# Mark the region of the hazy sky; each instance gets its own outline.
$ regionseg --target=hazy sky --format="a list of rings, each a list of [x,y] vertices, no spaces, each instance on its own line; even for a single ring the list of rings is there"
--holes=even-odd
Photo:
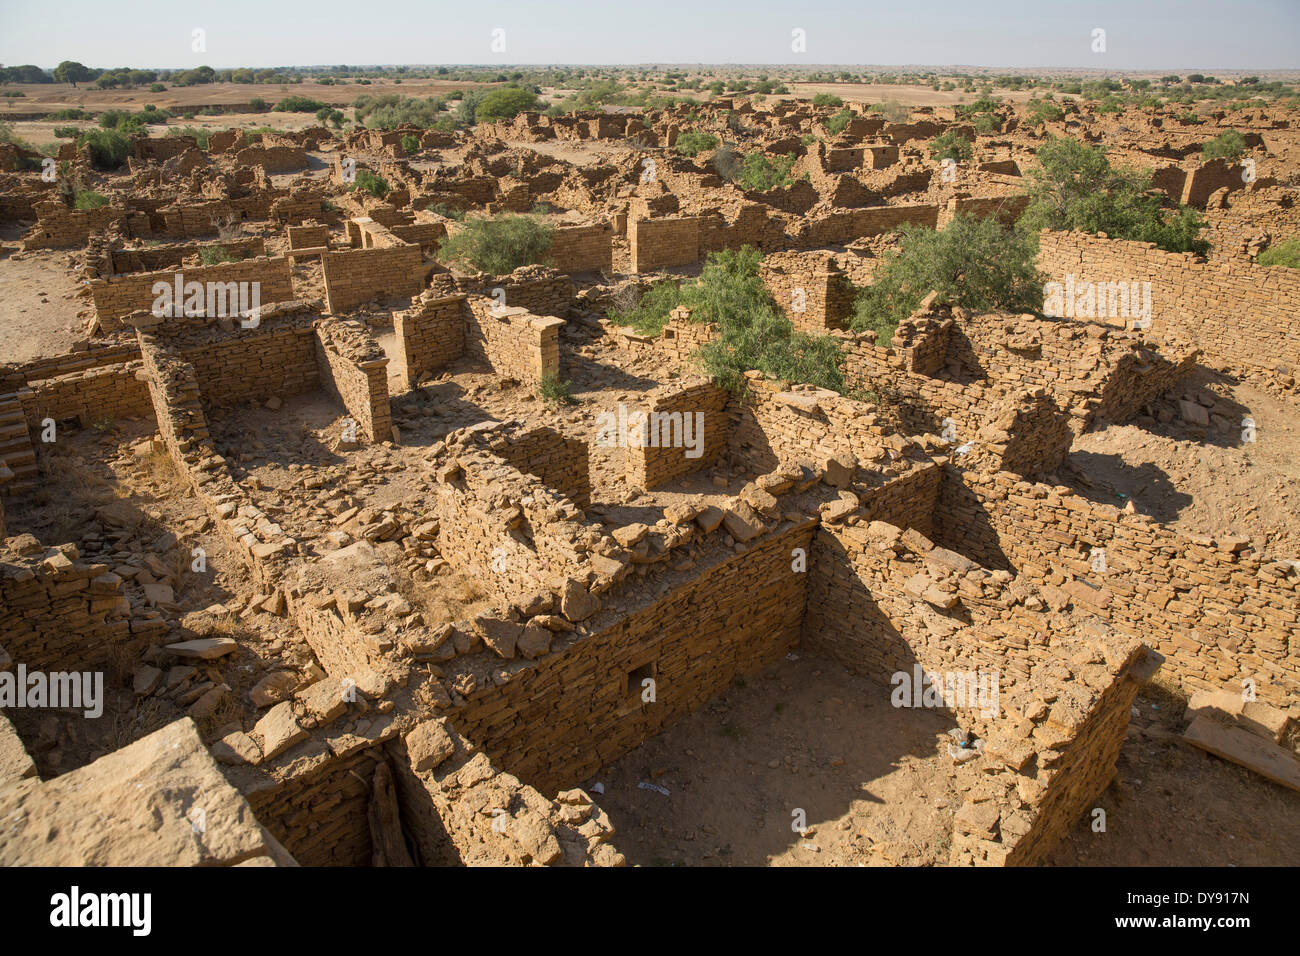
[[[262,0],[0,0],[0,63],[51,66],[67,58],[95,67],[224,67],[331,64],[520,64],[717,63],[931,65],[1182,70],[1300,69],[1300,0],[891,0],[734,0],[725,4],[673,0],[518,0],[514,2],[415,0],[312,0],[290,3]],[[192,30],[206,30],[206,53],[192,51]],[[806,30],[806,52],[792,51],[792,30]],[[1092,52],[1095,28],[1105,29],[1105,52]],[[491,49],[494,29],[504,30],[505,52]]]

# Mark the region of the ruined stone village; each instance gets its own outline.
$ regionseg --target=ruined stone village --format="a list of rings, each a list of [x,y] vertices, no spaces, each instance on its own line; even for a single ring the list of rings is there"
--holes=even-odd
[[[0,756],[0,863],[7,865],[508,866],[1072,866],[1093,862],[1294,863],[1300,846],[1299,439],[1300,271],[1266,257],[1300,232],[1300,113],[1285,106],[1076,108],[1034,117],[1024,98],[995,98],[976,121],[961,105],[909,106],[888,115],[854,99],[723,94],[692,104],[522,112],[469,126],[222,128],[219,115],[200,136],[131,132],[124,161],[109,170],[76,138],[45,154],[8,141],[0,150]],[[908,238],[1019,220],[1048,142],[1103,147],[1112,164],[1143,171],[1163,209],[1190,208],[1204,221],[1204,253],[1077,229],[1036,229],[1041,309],[974,308],[929,289],[886,336],[855,324],[855,305]],[[745,367],[723,376],[701,356],[733,355],[725,303],[686,293],[747,261],[792,342],[817,343],[844,384]],[[546,242],[527,264],[499,273],[445,255],[480,222],[531,220]],[[726,154],[780,169],[779,185],[754,189],[722,170]],[[1230,130],[1242,141],[1237,156],[1205,159],[1206,144]],[[657,324],[634,321],[665,290],[680,292]],[[47,314],[63,317],[48,349],[32,343]]]

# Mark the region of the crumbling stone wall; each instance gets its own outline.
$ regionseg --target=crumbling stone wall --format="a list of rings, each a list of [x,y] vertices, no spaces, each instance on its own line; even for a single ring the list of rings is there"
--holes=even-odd
[[[237,165],[244,166],[257,166],[272,174],[293,172],[307,168],[308,162],[306,151],[300,147],[280,146],[269,147],[257,145],[247,147],[236,152],[234,158]]]
[[[701,220],[697,217],[676,217],[657,219],[628,218],[627,235],[630,248],[632,271],[640,273],[667,267],[692,264],[700,259],[700,242]]]
[[[624,457],[629,487],[647,490],[665,485],[688,474],[713,467],[726,454],[731,423],[727,411],[729,393],[707,380],[698,380],[692,383],[664,386],[651,390],[637,408],[628,408],[629,417],[642,411],[646,416],[644,429],[615,438],[627,441]],[[606,409],[607,414],[617,416],[618,409]]]
[[[205,403],[215,406],[230,405],[252,400],[265,401],[274,397],[283,399],[313,391],[321,387],[320,369],[315,354],[311,325],[284,325],[268,322],[266,326],[247,330],[236,327],[228,331],[214,328],[173,338],[169,342],[177,355],[192,366]]]
[[[25,664],[30,671],[81,671],[89,667],[106,665],[117,648],[138,653],[160,627],[133,622],[120,577],[103,564],[82,562],[76,546],[68,544],[46,550],[28,534],[10,539],[8,548],[0,544],[0,643],[14,662]]]
[[[952,864],[1026,864],[1040,859],[1111,780],[1138,682],[1132,675],[1146,652],[1138,639],[1095,629],[1065,614],[1050,617],[1032,609],[1024,593],[1008,586],[1012,575],[984,568],[960,554],[935,545],[922,533],[878,520],[839,527],[823,525],[814,539],[804,643],[880,683],[882,696],[898,685],[897,674],[911,684],[914,673],[972,675],[987,690],[996,676],[996,691],[980,701],[939,698],[935,704],[949,708],[959,727],[976,735],[983,744],[979,768],[957,778],[966,800],[955,816]]]
[[[878,235],[892,230],[902,223],[913,223],[930,228],[937,228],[939,209],[938,205],[895,205],[862,208],[830,213],[821,218],[803,221],[790,239],[796,248],[812,248],[844,244],[860,238]]]
[[[768,254],[760,264],[760,277],[778,306],[797,328],[816,333],[845,328],[852,316],[855,291],[847,277],[835,264],[833,255],[825,253],[810,253],[789,252]]]
[[[988,568],[1014,568],[1021,577],[1039,584],[1048,602],[1079,607],[1126,633],[1137,634],[1167,658],[1162,671],[1187,689],[1215,689],[1253,679],[1260,699],[1280,703],[1291,700],[1300,677],[1300,649],[1296,644],[1300,573],[1288,563],[1251,550],[1244,539],[1186,536],[1161,526],[1150,517],[1091,502],[1062,488],[1027,482],[1012,473],[954,469],[947,472],[936,512],[936,535]],[[1104,572],[1094,569],[1097,551],[1104,552]]]
[[[144,271],[155,271],[179,267],[188,256],[199,254],[205,248],[222,249],[235,259],[246,259],[266,256],[264,240],[258,236],[240,239],[220,240],[215,242],[162,246],[146,246],[129,249],[114,249],[109,252],[111,267],[109,274],[120,274]]]
[[[321,319],[315,326],[317,346],[316,353],[321,380],[332,394],[336,395],[357,423],[357,435],[373,442],[392,440],[391,408],[387,384],[387,359],[378,343],[365,330],[353,324]]]
[[[559,331],[565,321],[551,316],[536,315],[524,308],[509,306],[498,308],[495,300],[472,295],[468,300],[468,312],[464,344],[465,353],[490,365],[496,374],[526,383],[536,383],[546,376],[560,374]]]
[[[574,286],[568,276],[551,268],[537,265],[522,266],[508,276],[497,279],[489,276],[456,279],[456,287],[459,292],[491,295],[501,305],[526,309],[536,315],[563,317],[568,316],[575,294]]]
[[[612,248],[613,230],[609,222],[583,226],[559,226],[554,229],[551,247],[547,257],[553,267],[563,272],[572,273],[606,270],[612,269]]]
[[[466,315],[465,294],[441,296],[430,290],[417,297],[410,309],[394,312],[394,329],[399,348],[398,367],[403,380],[412,387],[429,373],[435,372],[465,353]]]
[[[138,310],[150,311],[159,296],[152,290],[156,282],[168,282],[174,296],[177,276],[184,282],[215,283],[260,283],[260,303],[265,304],[294,299],[288,258],[270,257],[207,266],[113,276],[90,281],[89,285],[101,331],[114,331],[122,327],[121,318]],[[238,297],[227,295],[227,316],[235,313]],[[176,306],[183,306],[183,299]]]
[[[405,829],[415,838],[423,865],[513,866],[621,866],[626,861],[608,841],[614,830],[610,821],[583,790],[567,790],[552,801],[511,774],[500,772],[484,754],[452,729],[444,717],[418,724],[399,742],[390,743]]]
[[[1230,269],[1197,260],[1193,255],[1165,252],[1148,243],[1098,238],[1089,234],[1045,232],[1040,235],[1039,267],[1059,282],[1072,273],[1077,283],[1151,281],[1152,322],[1149,334],[1161,341],[1201,351],[1210,364],[1233,370],[1260,370],[1281,363],[1294,370],[1300,363],[1300,328],[1293,319],[1300,311],[1300,275],[1291,269],[1262,267],[1234,261]]]
[[[588,447],[586,442],[578,438],[566,437],[548,425],[530,428],[512,424],[482,435],[488,439],[484,447],[521,472],[538,477],[548,486],[584,509],[590,504],[591,489]]]
[[[120,220],[127,215],[127,211],[121,207],[105,206],[91,210],[79,210],[71,209],[59,201],[52,200],[33,204],[37,219],[36,225],[22,238],[23,251],[82,247],[87,243],[91,234],[99,231]]]
[[[419,245],[402,245],[393,247],[331,251],[323,257],[327,309],[334,314],[339,314],[371,300],[410,297],[418,294],[423,286],[421,253]]]
[[[330,229],[328,225],[322,224],[306,224],[302,225],[289,226],[286,231],[290,249],[299,249],[325,247],[329,245]]]
[[[459,731],[482,747],[495,763],[547,793],[571,785],[681,719],[727,687],[737,674],[751,675],[788,652],[797,640],[804,607],[804,582],[790,570],[792,550],[810,546],[812,521],[774,535],[699,571],[694,578],[645,602],[643,589],[633,608],[630,601],[612,616],[595,619],[580,634],[556,635],[564,643],[513,676],[508,692],[482,685],[469,692],[452,717]],[[657,697],[653,706],[640,703],[644,676],[656,681]]]
[[[141,364],[136,360],[115,365],[101,366],[33,382],[20,399],[28,426],[37,432],[47,417],[59,422],[75,418],[82,428],[101,422],[152,416],[152,407],[146,386],[136,377]]]

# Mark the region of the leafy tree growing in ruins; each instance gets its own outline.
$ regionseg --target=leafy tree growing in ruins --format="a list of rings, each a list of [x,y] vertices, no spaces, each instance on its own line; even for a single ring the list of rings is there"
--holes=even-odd
[[[354,191],[364,192],[380,199],[384,198],[390,190],[390,184],[382,177],[368,170],[358,170],[350,189]]]
[[[641,295],[633,307],[610,310],[611,319],[630,324],[645,334],[658,334],[678,305],[692,308],[691,321],[718,325],[721,335],[717,340],[702,347],[695,356],[700,366],[722,386],[735,390],[742,387],[746,370],[758,369],[771,376],[831,389],[842,393],[846,391],[839,345],[834,337],[801,334],[777,308],[759,275],[762,253],[746,245],[737,251],[725,250],[711,253],[698,279],[686,283],[662,282]]]
[[[1030,202],[1019,222],[1023,229],[1077,230],[1091,233],[1106,232],[1110,237],[1150,242],[1167,251],[1206,253],[1210,244],[1199,236],[1204,224],[1195,210],[1182,206],[1168,214],[1163,206],[1163,194],[1151,189],[1150,176],[1139,171],[1114,168],[1103,149],[1068,137],[1051,137],[1037,152],[1038,164],[1030,170]]]
[[[901,244],[874,273],[874,282],[859,293],[851,326],[856,331],[875,331],[878,344],[887,345],[902,320],[912,313],[930,291],[938,292],[938,301],[977,310],[1037,311],[1042,305],[1042,277],[1036,268],[1037,235],[1006,229],[994,218],[958,216],[941,231],[913,224],[900,225]]]
[[[793,180],[789,174],[798,157],[793,153],[770,158],[761,153],[751,153],[745,156],[738,176],[734,180],[742,189],[761,192],[792,185]]]
[[[845,129],[853,118],[853,114],[849,109],[845,108],[828,118],[824,124],[827,131],[832,136],[837,135]]]
[[[130,148],[129,138],[117,129],[95,129],[88,131],[77,140],[78,149],[89,147],[92,163],[97,169],[116,169],[124,163]]]
[[[1223,159],[1229,162],[1239,159],[1245,151],[1245,140],[1241,133],[1235,130],[1229,130],[1205,143],[1202,149],[1202,156],[1205,161],[1211,161],[1215,159]]]
[[[934,139],[931,143],[931,157],[939,160],[950,159],[956,162],[969,162],[973,155],[973,148],[971,142],[960,135],[956,130],[950,129]]]
[[[684,156],[693,157],[705,150],[716,148],[721,140],[716,136],[696,130],[690,130],[679,134],[674,144],[675,151]]]
[[[495,218],[481,217],[467,218],[459,229],[443,241],[439,249],[439,258],[445,263],[461,263],[494,275],[507,274],[524,265],[543,263],[550,250],[554,231],[553,226],[540,217],[528,215],[508,215]]]

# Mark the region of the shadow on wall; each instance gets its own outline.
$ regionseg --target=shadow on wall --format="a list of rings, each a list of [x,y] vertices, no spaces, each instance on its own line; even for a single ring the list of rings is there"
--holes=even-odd
[[[999,536],[984,505],[973,491],[962,480],[952,464],[943,467],[943,475],[935,510],[932,540],[935,544],[958,553],[990,570],[1005,570],[1017,573],[1001,546]]]
[[[1164,523],[1175,521],[1181,511],[1195,503],[1192,497],[1177,490],[1164,470],[1149,462],[1137,466],[1129,465],[1118,455],[1079,451],[1070,454],[1057,474],[1063,484],[1077,494],[1099,504],[1122,507],[1128,499],[1141,503],[1141,511]]]
[[[989,384],[988,373],[977,357],[977,350],[960,323],[954,322],[949,332],[947,354],[947,359],[934,378],[962,385],[968,385],[976,383]]]

